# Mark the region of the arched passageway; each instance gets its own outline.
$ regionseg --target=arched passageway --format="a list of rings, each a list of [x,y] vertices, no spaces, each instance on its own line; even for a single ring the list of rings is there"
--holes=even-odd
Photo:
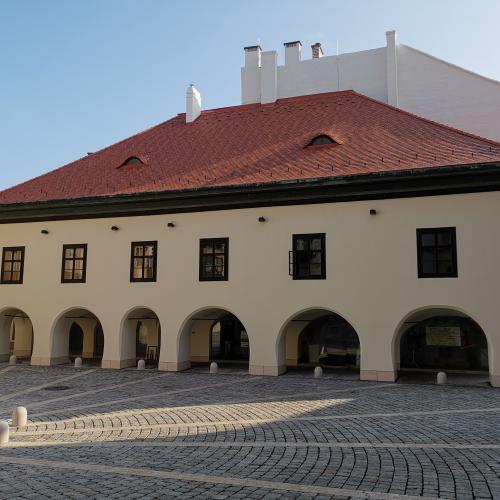
[[[151,309],[143,307],[137,307],[128,312],[123,321],[121,341],[121,352],[122,366],[134,366],[139,359],[144,359],[149,366],[157,366],[159,361],[161,345],[161,326],[157,315]]]
[[[76,357],[81,357],[87,363],[99,363],[102,359],[104,344],[104,336],[102,327],[98,318],[89,310],[82,308],[74,308],[65,312],[57,319],[53,328],[51,355],[51,364],[58,364],[65,363],[69,361],[73,362]]]
[[[0,314],[0,361],[7,361],[12,354],[16,355],[18,359],[30,359],[32,354],[33,344],[33,325],[28,315],[21,310],[16,308],[6,308]]]
[[[213,361],[223,364],[229,365],[233,364],[248,367],[250,354],[250,341],[245,327],[237,316],[222,308],[206,308],[191,315],[185,322],[180,335],[179,348],[179,354],[184,368],[189,367],[191,363],[207,363]]]
[[[416,312],[405,319],[398,331],[394,348],[399,373],[414,372],[437,371],[441,370],[452,372],[487,373],[489,369],[488,350],[488,344],[486,336],[481,328],[474,320],[464,313],[449,309],[430,308]]]
[[[360,343],[358,335],[352,325],[340,315],[326,309],[310,309],[294,316],[283,326],[279,348],[280,365],[284,362],[287,367],[301,367],[322,366],[327,368],[359,371],[360,363]]]

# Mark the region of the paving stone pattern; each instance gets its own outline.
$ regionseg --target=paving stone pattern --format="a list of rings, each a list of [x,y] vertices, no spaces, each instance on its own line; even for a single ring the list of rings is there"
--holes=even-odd
[[[333,375],[314,380],[311,373],[293,373],[278,377],[252,377],[242,371],[221,369],[217,375],[210,375],[205,367],[181,373],[162,373],[155,370],[103,370],[93,367],[76,370],[70,366],[34,367],[24,364],[11,367],[0,363],[0,419],[9,420],[14,406],[22,405],[28,407],[28,426],[11,429],[11,442],[0,450],[0,499],[31,498],[264,498],[268,499],[377,498],[381,499],[418,498],[500,498],[500,390],[484,386],[440,386],[408,383],[396,384],[356,381],[351,376]]]

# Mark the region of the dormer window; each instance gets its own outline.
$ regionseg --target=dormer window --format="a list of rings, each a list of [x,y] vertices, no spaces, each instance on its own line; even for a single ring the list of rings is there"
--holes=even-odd
[[[121,167],[131,165],[139,165],[143,164],[143,162],[140,158],[133,156],[132,156],[128,158],[120,165]]]
[[[311,140],[307,146],[307,147],[311,146],[320,145],[331,144],[335,144],[336,142],[329,136],[325,134],[322,134],[315,137]]]

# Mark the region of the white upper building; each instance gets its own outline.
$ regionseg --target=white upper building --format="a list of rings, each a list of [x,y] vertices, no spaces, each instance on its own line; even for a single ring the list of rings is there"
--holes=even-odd
[[[245,65],[241,70],[242,104],[255,103],[269,103],[281,98],[350,89],[432,120],[491,139],[500,140],[500,82],[482,76],[439,59],[408,46],[397,42],[395,30],[386,33],[387,42],[386,47],[324,57],[320,44],[312,45],[313,59],[301,60],[301,45],[299,41],[285,43],[285,65],[277,65],[277,51],[263,51],[259,46],[245,47]]]

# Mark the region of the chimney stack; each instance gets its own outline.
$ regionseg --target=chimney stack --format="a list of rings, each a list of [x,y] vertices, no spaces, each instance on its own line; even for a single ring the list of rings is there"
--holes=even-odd
[[[201,113],[201,96],[197,89],[191,84],[187,89],[186,96],[186,123],[190,123],[195,121]]]
[[[302,45],[300,41],[294,41],[292,42],[288,42],[284,43],[285,51],[285,65],[293,64],[301,61],[301,51]]]
[[[312,58],[315,59],[323,57],[323,51],[321,47],[321,43],[317,42],[311,46],[312,50]]]
[[[245,55],[245,67],[261,67],[261,54],[262,50],[260,46],[256,45],[257,46],[250,46],[244,47]]]

